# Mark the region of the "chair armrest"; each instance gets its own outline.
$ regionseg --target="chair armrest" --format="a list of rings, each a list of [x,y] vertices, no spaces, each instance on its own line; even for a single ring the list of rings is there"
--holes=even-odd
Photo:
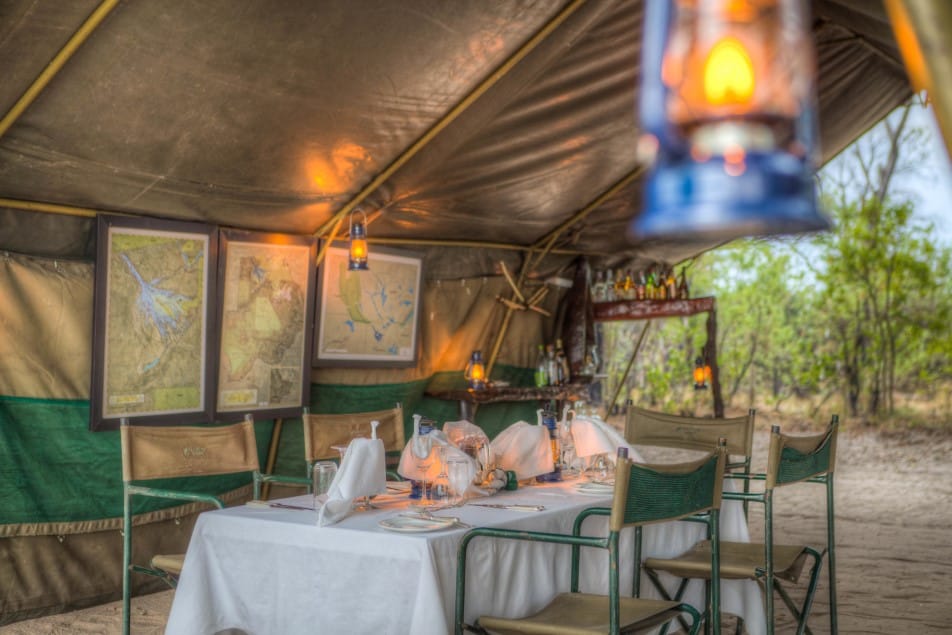
[[[209,494],[194,493],[141,486],[137,485],[127,484],[126,486],[128,494],[133,494],[158,498],[187,501],[192,502],[204,502],[215,506],[220,509],[225,507],[224,502],[217,497]]]

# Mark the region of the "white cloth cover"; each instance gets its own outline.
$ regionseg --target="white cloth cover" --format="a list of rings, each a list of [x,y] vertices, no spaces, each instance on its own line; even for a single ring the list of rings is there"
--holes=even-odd
[[[629,456],[633,458],[631,447],[625,440],[622,435],[609,424],[597,416],[576,416],[571,423],[571,431],[577,456],[583,458],[606,453],[614,463],[618,447],[629,447]]]
[[[519,421],[508,427],[498,434],[491,444],[497,467],[509,471],[514,471],[520,481],[553,471],[553,460],[549,430],[544,426],[531,424],[525,421]]]
[[[351,513],[354,497],[378,495],[386,491],[385,447],[381,439],[354,438],[350,443],[328,492],[327,497],[320,510],[318,518],[318,525],[323,526],[337,523]]]

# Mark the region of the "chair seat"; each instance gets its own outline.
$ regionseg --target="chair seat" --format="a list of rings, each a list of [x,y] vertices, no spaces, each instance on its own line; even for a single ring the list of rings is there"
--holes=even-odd
[[[511,619],[487,616],[480,617],[478,623],[483,628],[503,634],[576,635],[604,634],[609,632],[609,597],[600,595],[573,593],[564,593],[557,596],[544,608],[534,615],[523,618]],[[678,602],[635,598],[619,598],[621,633],[640,633],[679,616]]]
[[[179,576],[182,570],[185,554],[173,554],[169,555],[156,555],[152,557],[150,563],[153,568],[159,569],[175,576]]]
[[[745,543],[720,541],[720,574],[722,579],[755,579],[758,575],[758,570],[765,570],[764,545],[759,543]],[[692,549],[678,557],[669,559],[651,558],[646,559],[644,565],[648,569],[666,572],[681,578],[694,578],[709,579],[711,564],[711,545],[709,541],[703,541],[696,544]],[[796,582],[808,557],[804,546],[788,545],[773,545],[774,576],[792,582]]]

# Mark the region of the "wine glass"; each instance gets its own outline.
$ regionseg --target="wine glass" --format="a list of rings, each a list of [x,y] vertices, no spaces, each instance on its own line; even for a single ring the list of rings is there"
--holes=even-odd
[[[318,461],[313,465],[312,480],[312,492],[314,500],[314,508],[319,510],[320,504],[319,497],[328,493],[338,469],[337,464],[332,461]]]
[[[454,495],[453,505],[459,505],[462,501],[465,493],[473,479],[472,470],[470,462],[461,458],[449,459],[447,467],[448,475],[448,481]]]
[[[447,492],[448,482],[446,450],[446,446],[440,445],[437,447],[438,453],[438,458],[440,470],[433,483],[436,491],[436,497],[439,502],[445,502],[448,496]]]

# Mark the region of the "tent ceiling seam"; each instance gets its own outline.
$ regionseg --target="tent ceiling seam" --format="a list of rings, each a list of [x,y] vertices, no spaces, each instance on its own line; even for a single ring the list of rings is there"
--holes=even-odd
[[[371,194],[376,191],[407,162],[425,147],[494,85],[505,76],[521,61],[584,4],[588,0],[572,0],[500,65],[432,126],[419,138],[394,159],[388,166],[366,185],[338,211],[315,231],[314,235],[321,236],[339,219],[350,213]]]

